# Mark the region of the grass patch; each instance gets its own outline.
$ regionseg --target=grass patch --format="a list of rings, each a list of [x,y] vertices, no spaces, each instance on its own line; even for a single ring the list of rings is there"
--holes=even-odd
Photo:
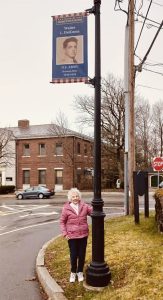
[[[65,296],[71,300],[78,299],[87,300],[91,299],[95,300],[97,299],[104,300],[108,299],[115,300],[163,300],[163,268],[162,264],[163,260],[163,236],[158,233],[154,215],[153,213],[149,218],[144,218],[144,216],[140,215],[140,225],[135,225],[132,216],[128,216],[111,219],[105,221],[105,260],[108,264],[110,268],[112,276],[111,283],[102,292],[86,291],[82,284],[77,282],[74,284],[69,283],[70,266],[69,259],[69,251],[67,243],[61,236],[54,243],[50,244],[46,251],[45,258],[45,263],[51,275],[65,291]],[[87,250],[86,262],[85,267],[91,262],[91,233],[90,235]]]

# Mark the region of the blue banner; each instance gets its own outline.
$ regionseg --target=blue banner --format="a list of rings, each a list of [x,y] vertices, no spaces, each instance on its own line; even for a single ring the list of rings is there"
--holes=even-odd
[[[52,83],[77,82],[87,81],[88,77],[88,69],[87,46],[87,12],[82,13],[68,14],[63,15],[53,16],[53,49],[52,72]]]

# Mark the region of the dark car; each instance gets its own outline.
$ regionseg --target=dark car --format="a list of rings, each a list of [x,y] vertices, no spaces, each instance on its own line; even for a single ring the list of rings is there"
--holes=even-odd
[[[49,198],[54,195],[54,190],[52,189],[51,191],[49,188],[42,186],[35,186],[28,188],[22,191],[16,191],[16,198],[20,199],[18,200],[32,198],[37,198],[41,199],[45,198]]]

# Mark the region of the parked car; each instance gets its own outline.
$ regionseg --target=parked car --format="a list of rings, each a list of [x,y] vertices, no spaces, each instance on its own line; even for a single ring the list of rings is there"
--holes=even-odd
[[[42,186],[35,186],[28,188],[22,191],[16,191],[16,198],[20,199],[18,200],[32,198],[37,198],[41,199],[45,198],[49,198],[54,195],[54,189],[50,189],[46,187]]]

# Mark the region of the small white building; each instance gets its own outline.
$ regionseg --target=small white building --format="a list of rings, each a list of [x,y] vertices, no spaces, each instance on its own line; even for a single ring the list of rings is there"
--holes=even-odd
[[[16,163],[16,157],[15,148],[16,150],[15,143],[15,139],[13,138],[10,140],[8,140],[7,145],[7,149],[5,153],[3,153],[3,151],[5,151],[2,146],[2,155],[1,153],[0,164],[0,185],[15,185],[16,183],[16,167],[15,169]]]

